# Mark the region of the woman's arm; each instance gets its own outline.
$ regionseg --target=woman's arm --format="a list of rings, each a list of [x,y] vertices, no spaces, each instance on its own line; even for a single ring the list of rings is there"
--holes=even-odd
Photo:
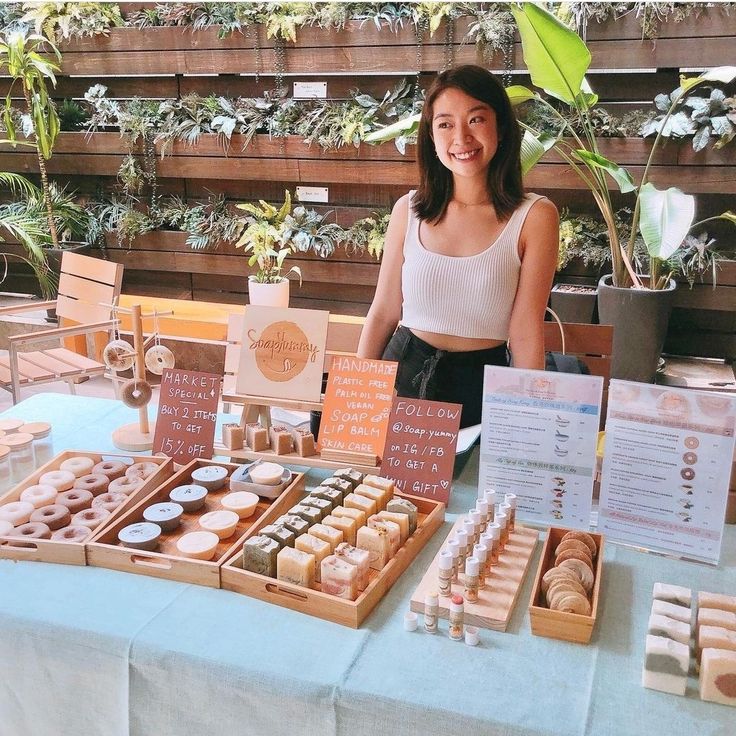
[[[509,331],[509,346],[512,353],[514,367],[532,369],[545,369],[543,324],[545,312],[556,267],[559,244],[559,217],[556,206],[550,200],[542,199],[533,204],[527,216],[521,232],[519,248],[522,262],[519,282],[512,310]]]
[[[393,209],[387,230],[381,265],[375,294],[362,331],[358,349],[358,357],[380,359],[387,344],[396,328],[401,317],[402,301],[401,276],[403,261],[403,247],[408,218],[409,194],[398,199]]]

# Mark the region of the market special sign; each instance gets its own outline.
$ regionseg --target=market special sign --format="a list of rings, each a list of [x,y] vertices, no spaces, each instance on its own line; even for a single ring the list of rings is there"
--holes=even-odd
[[[245,309],[244,330],[238,371],[236,379],[236,391],[241,394],[316,402],[320,400],[329,315],[326,311],[299,309],[286,309],[248,305]]]

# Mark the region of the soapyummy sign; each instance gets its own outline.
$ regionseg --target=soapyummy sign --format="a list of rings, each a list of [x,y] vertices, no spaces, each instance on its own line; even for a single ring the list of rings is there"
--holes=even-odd
[[[381,475],[394,479],[399,491],[447,503],[449,499],[462,406],[455,404],[397,397],[393,404],[381,471]]]
[[[241,394],[316,402],[320,401],[329,315],[326,311],[300,309],[285,309],[248,305],[245,310],[244,328],[238,373],[236,380],[236,391]]]
[[[337,450],[379,456],[383,455],[398,363],[390,361],[346,357],[334,357],[326,389],[318,442],[320,450]]]

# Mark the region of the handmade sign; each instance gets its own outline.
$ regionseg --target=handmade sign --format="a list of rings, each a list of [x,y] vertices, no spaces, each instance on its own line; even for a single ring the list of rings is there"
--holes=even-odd
[[[381,457],[383,455],[398,363],[391,361],[372,360],[346,356],[334,358],[326,389],[318,442],[319,449],[345,451]]]
[[[381,475],[395,480],[399,491],[448,503],[450,492],[462,406],[455,404],[415,399],[397,398],[393,402],[381,471]]]
[[[485,370],[479,479],[480,490],[490,489],[517,494],[517,517],[528,522],[550,525],[562,524],[585,529],[589,527],[603,379],[598,376],[487,366]]]
[[[222,377],[218,375],[209,373],[174,369],[164,369],[160,389],[160,395],[153,447],[154,453],[160,452],[173,459],[176,463],[183,464],[195,458],[203,457],[208,459],[212,457],[219,396]]]
[[[329,313],[325,311],[301,309],[286,309],[248,305],[245,309],[244,328],[238,373],[236,379],[236,391],[241,394],[275,398],[320,402]]]
[[[719,561],[734,446],[734,433],[736,422],[736,397],[712,392],[680,389],[616,380],[611,380],[610,387],[601,487],[598,530],[611,539],[714,564]]]

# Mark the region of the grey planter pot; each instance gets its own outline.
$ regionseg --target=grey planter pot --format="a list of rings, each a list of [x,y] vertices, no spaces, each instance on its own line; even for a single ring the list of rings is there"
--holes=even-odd
[[[596,306],[597,288],[570,284],[556,284],[552,289],[550,296],[551,309],[556,313],[563,323],[573,323],[592,324]]]
[[[676,283],[672,279],[667,290],[654,290],[619,288],[611,285],[611,275],[600,278],[598,289],[599,323],[614,326],[611,377],[642,382],[653,382],[659,358],[662,351],[674,298]]]

